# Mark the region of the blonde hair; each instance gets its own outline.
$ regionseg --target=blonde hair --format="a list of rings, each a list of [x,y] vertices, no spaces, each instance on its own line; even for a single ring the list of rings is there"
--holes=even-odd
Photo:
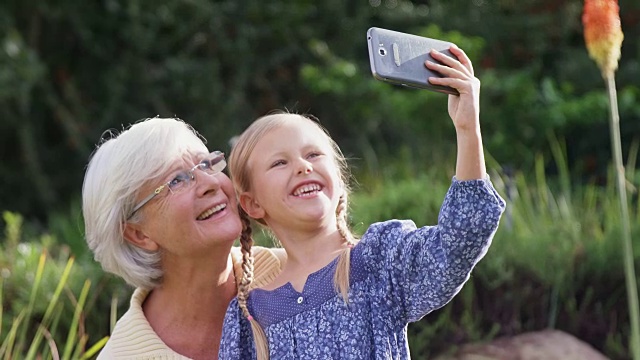
[[[348,186],[349,174],[347,162],[338,145],[330,136],[327,130],[317,122],[306,116],[278,111],[260,118],[253,122],[240,136],[231,151],[229,158],[229,170],[237,195],[251,190],[251,181],[248,161],[258,141],[266,134],[273,130],[278,128],[291,121],[306,121],[314,125],[323,133],[333,152],[333,156],[344,191],[339,200],[336,210],[337,229],[343,240],[349,247],[343,250],[339,256],[334,279],[334,286],[346,302],[348,302],[350,257],[350,250],[358,241],[349,228],[347,219],[349,190]],[[253,257],[251,251],[251,247],[253,243],[251,224],[248,216],[240,206],[240,216],[243,221],[243,229],[240,240],[243,257],[243,277],[238,292],[238,303],[245,317],[249,319],[252,327],[258,360],[269,359],[268,342],[264,331],[249,312],[247,304],[249,285],[253,279]],[[263,226],[268,225],[261,219],[254,219]]]
[[[82,191],[82,207],[85,226],[85,237],[89,247],[104,270],[119,276],[132,286],[147,289],[152,289],[161,283],[163,275],[160,252],[152,252],[133,245],[123,238],[125,222],[138,223],[144,218],[144,211],[139,211],[127,220],[135,205],[139,190],[149,181],[156,181],[159,174],[165,174],[177,157],[196,152],[208,152],[200,135],[189,125],[179,119],[169,118],[151,118],[141,120],[119,133],[112,131],[106,132],[90,159],[85,175]]]

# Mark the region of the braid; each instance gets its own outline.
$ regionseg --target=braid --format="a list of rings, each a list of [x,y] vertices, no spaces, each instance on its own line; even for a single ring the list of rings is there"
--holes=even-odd
[[[253,281],[254,260],[252,252],[253,241],[252,234],[252,228],[247,214],[239,207],[240,217],[242,224],[242,232],[240,237],[240,241],[242,256],[242,278],[240,282],[237,295],[239,304],[245,317],[249,317],[250,315],[248,311],[246,302],[248,297],[249,287]]]
[[[243,314],[250,322],[255,344],[257,360],[269,360],[269,355],[268,342],[265,334],[258,322],[250,314],[247,303],[250,287],[254,279],[254,258],[252,252],[252,248],[254,241],[252,235],[252,230],[250,218],[242,208],[238,206],[240,218],[242,223],[242,230],[240,238],[240,242],[242,255],[242,269],[243,271],[242,278],[238,287],[238,295],[237,293],[238,304]]]
[[[340,254],[334,278],[334,283],[336,290],[340,292],[345,302],[348,303],[348,294],[350,282],[350,259],[351,249],[357,242],[357,241],[351,232],[347,224],[347,195],[343,194],[340,198],[336,210],[337,229],[344,241],[349,247]]]
[[[337,227],[340,234],[345,242],[349,245],[355,245],[357,242],[350,230],[347,224],[347,202],[346,195],[344,194],[340,197],[336,211]]]

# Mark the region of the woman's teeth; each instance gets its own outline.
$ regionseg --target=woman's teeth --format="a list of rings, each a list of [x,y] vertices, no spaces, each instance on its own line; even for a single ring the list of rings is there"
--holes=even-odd
[[[226,208],[226,204],[220,204],[210,209],[205,211],[198,216],[196,220],[203,220],[208,218],[214,214]]]

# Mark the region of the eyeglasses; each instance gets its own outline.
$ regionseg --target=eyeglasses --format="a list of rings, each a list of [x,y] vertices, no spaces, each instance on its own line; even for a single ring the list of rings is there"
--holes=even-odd
[[[171,180],[155,189],[150,195],[146,197],[135,206],[127,218],[128,221],[134,214],[166,188],[172,193],[180,192],[190,187],[195,181],[195,170],[199,169],[207,174],[212,175],[219,173],[226,167],[226,163],[223,152],[218,151],[214,151],[206,158],[189,170],[184,170],[180,172]]]

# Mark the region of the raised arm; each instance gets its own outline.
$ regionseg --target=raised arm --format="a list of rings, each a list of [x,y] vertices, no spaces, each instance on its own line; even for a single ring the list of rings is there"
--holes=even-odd
[[[355,258],[362,257],[362,263],[367,264],[367,272],[374,274],[382,301],[391,306],[393,317],[399,326],[407,322],[416,321],[428,313],[445,305],[454,297],[467,280],[473,268],[487,252],[505,206],[504,202],[492,186],[488,178],[461,182],[455,179],[445,198],[439,216],[437,225],[417,228],[413,222],[408,220],[400,221],[396,220],[373,224],[363,236],[360,244],[356,247]]]
[[[498,227],[499,221],[505,207],[504,201],[495,190],[487,176],[486,172],[479,118],[479,102],[480,82],[474,75],[473,67],[467,55],[455,45],[449,49],[457,60],[433,50],[432,56],[442,64],[427,61],[427,67],[442,74],[442,78],[429,78],[430,83],[452,87],[458,90],[459,95],[449,95],[448,110],[456,130],[457,144],[456,176],[444,200],[436,226],[429,226],[417,229],[411,221],[385,223],[382,227],[372,226],[369,234],[363,237],[363,242],[371,246],[371,263],[377,264],[369,269],[379,273],[380,285],[389,296],[387,303],[392,303],[399,323],[417,320],[428,313],[446,304],[460,289],[467,280],[473,268],[485,254]],[[367,256],[367,249],[362,253]]]
[[[471,61],[463,50],[454,45],[450,49],[451,53],[458,57],[458,61],[435,50],[432,51],[432,56],[443,64],[442,65],[427,61],[425,66],[445,76],[441,78],[433,77],[428,80],[432,83],[456,88],[460,95],[449,95],[448,104],[448,111],[456,129],[457,139],[456,179],[461,180],[468,180],[486,178],[486,172],[479,118],[479,105],[480,81],[475,77]]]

